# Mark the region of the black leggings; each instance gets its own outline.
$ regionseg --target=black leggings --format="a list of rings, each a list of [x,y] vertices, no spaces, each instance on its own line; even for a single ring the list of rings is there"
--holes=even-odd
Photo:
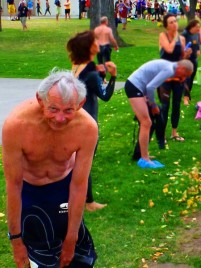
[[[188,96],[191,99],[190,93],[192,89],[193,85],[193,81],[197,71],[198,63],[197,59],[191,60],[192,64],[193,62],[194,69],[192,75],[186,79],[186,83],[187,87],[185,87],[184,92],[184,96]]]
[[[90,203],[94,202],[93,194],[92,187],[92,178],[90,173],[88,180],[88,185],[87,196],[86,203]]]
[[[170,82],[166,82],[161,85],[158,90],[158,94],[161,104],[162,104],[161,111],[163,117],[164,123],[165,128],[166,128],[168,119],[168,115],[170,104],[170,97],[172,91],[172,103],[171,122],[172,128],[175,128],[175,130],[178,126],[179,121],[180,117],[180,106],[183,93],[184,85],[185,84],[176,81],[172,81]]]
[[[90,172],[88,179],[88,188],[87,192],[86,203],[90,203],[94,202],[94,200],[92,188],[92,177]],[[98,143],[97,141],[96,147],[94,152],[94,156],[95,155],[98,145]]]

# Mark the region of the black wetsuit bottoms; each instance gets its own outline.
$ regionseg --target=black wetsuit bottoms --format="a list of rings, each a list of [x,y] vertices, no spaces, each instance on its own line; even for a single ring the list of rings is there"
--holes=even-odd
[[[170,96],[172,92],[172,103],[171,122],[172,128],[177,128],[179,123],[180,115],[180,106],[184,88],[184,83],[182,83],[175,81],[171,81],[169,82],[165,82],[159,87],[158,92],[159,98],[162,105],[161,112],[163,117],[164,123],[164,127],[166,128],[168,120],[168,115],[170,104]]]
[[[98,63],[100,64],[104,64],[106,62],[111,60],[111,54],[112,50],[110,44],[106,44],[108,45],[100,45],[100,51],[97,55]]]
[[[60,181],[42,186],[35,186],[23,181],[22,200],[22,213],[21,224],[23,241],[27,248],[29,259],[34,263],[39,265],[35,267],[42,268],[48,267],[55,268],[59,268],[59,261],[62,248],[62,244],[66,236],[68,224],[68,207],[69,189],[72,173],[72,171],[67,177]],[[76,244],[75,253],[74,257],[71,263],[68,267],[71,268],[92,268],[97,257],[94,248],[94,244],[89,232],[82,221],[78,235],[78,240]]]

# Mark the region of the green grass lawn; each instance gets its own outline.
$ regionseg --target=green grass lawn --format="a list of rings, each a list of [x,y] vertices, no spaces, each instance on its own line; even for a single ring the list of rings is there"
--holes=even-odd
[[[137,167],[136,163],[131,161],[133,133],[135,125],[132,112],[123,90],[117,91],[108,103],[100,101],[99,116],[99,125],[100,133],[98,149],[93,164],[92,172],[93,178],[93,190],[96,201],[109,204],[105,209],[92,213],[85,213],[85,221],[94,239],[98,255],[96,268],[139,268],[155,258],[159,262],[168,262],[189,264],[193,267],[200,267],[201,256],[184,255],[178,247],[179,236],[184,228],[193,228],[190,223],[187,227],[182,220],[194,211],[200,210],[200,182],[201,178],[200,171],[200,140],[201,134],[200,121],[193,120],[196,114],[195,107],[197,101],[201,100],[200,86],[194,85],[190,107],[181,106],[181,118],[179,126],[179,133],[187,139],[183,144],[169,140],[171,129],[169,124],[167,130],[167,137],[168,145],[166,150],[159,150],[154,137],[150,144],[150,154],[156,156],[158,160],[165,164],[165,168],[156,170],[144,170]],[[0,34],[0,52],[1,66],[0,77],[42,78],[46,76],[49,70],[55,66],[69,69],[70,65],[65,48],[66,43],[70,36],[89,27],[89,21],[73,19],[69,21],[61,20],[57,24],[55,19],[34,19],[27,22],[29,30],[25,33],[21,29],[20,22],[12,22],[3,20],[3,30]],[[140,20],[129,23],[127,31],[122,31],[119,24],[119,32],[122,38],[132,46],[121,48],[119,53],[113,52],[112,59],[118,66],[118,81],[125,81],[129,74],[143,63],[149,60],[159,58],[158,43],[158,33],[163,30],[153,23]],[[4,216],[0,216],[0,268],[11,268],[15,267],[12,261],[11,247],[6,235],[7,231],[6,220]],[[0,213],[5,213],[5,184],[1,164],[0,169],[1,178],[0,183]],[[184,20],[180,24],[181,31],[185,24]]]

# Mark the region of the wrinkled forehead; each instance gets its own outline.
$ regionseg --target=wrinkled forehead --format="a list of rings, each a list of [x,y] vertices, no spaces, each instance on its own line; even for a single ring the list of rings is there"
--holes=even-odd
[[[76,90],[75,89],[69,92],[66,92],[66,94],[62,93],[63,92],[59,89],[58,84],[54,84],[56,85],[53,85],[51,89],[50,89],[48,93],[47,98],[49,101],[53,101],[55,100],[59,101],[63,103],[77,103],[78,99],[78,94]]]

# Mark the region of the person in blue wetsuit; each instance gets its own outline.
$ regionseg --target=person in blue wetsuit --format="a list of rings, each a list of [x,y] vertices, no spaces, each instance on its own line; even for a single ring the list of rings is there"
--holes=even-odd
[[[92,238],[83,221],[83,213],[86,199],[88,180],[95,148],[98,137],[98,129],[95,120],[82,108],[86,97],[86,89],[84,84],[74,77],[70,71],[58,71],[53,72],[45,79],[40,84],[35,98],[28,100],[17,106],[4,123],[2,136],[4,172],[6,180],[7,202],[7,211],[9,235],[13,250],[14,258],[17,267],[26,267],[43,268],[92,268],[97,258]],[[15,132],[15,139],[11,138]]]
[[[185,41],[184,37],[179,35],[178,30],[178,23],[175,15],[170,13],[164,16],[163,23],[165,30],[164,32],[160,33],[159,38],[160,55],[161,59],[164,59],[173,62],[178,61],[185,58],[189,58],[192,51],[190,47],[185,51]],[[166,129],[168,119],[168,115],[170,104],[170,97],[172,92],[172,101],[171,122],[172,128],[171,137],[173,140],[180,141],[184,141],[184,138],[180,136],[177,132],[179,122],[180,114],[180,106],[183,93],[184,89],[184,81],[182,82],[178,80],[176,80],[165,81],[159,88],[158,93],[162,106],[162,110],[161,111],[163,116],[165,129]]]
[[[97,65],[93,61],[95,57],[99,51],[99,45],[96,39],[93,31],[85,31],[77,34],[68,41],[67,45],[67,49],[70,58],[73,65],[72,68],[74,75],[80,79],[86,85],[87,91],[86,101],[83,107],[98,123],[98,98],[104,101],[109,101],[113,94],[115,86],[115,82],[117,73],[116,65],[110,61],[105,63],[105,66],[103,64]],[[100,204],[94,201],[92,190],[92,179],[90,174],[89,181],[88,190],[86,204],[86,209],[90,211],[94,211],[101,208],[105,207],[105,204]],[[105,68],[111,75],[111,77],[108,84],[104,86],[103,82],[106,72]]]
[[[193,64],[188,60],[184,60],[177,62],[171,62],[164,60],[160,59],[156,60],[150,61],[144,64],[130,75],[127,80],[125,86],[125,90],[126,94],[129,99],[130,104],[140,124],[139,139],[140,150],[141,156],[137,163],[141,168],[154,168],[163,167],[164,165],[157,161],[151,161],[149,156],[148,149],[150,129],[152,123],[149,114],[148,107],[149,105],[152,115],[156,115],[160,113],[160,111],[156,103],[155,104],[154,93],[155,89],[161,85],[167,78],[176,79],[180,81],[184,81],[186,77],[190,76],[193,70]]]
[[[191,76],[186,81],[187,86],[184,91],[184,103],[185,105],[189,105],[189,101],[191,98],[190,94],[193,86],[193,81],[196,74],[197,69],[198,65],[198,59],[200,55],[200,33],[199,35],[200,29],[200,22],[197,20],[193,20],[191,21],[190,21],[185,29],[182,33],[182,36],[184,36],[186,44],[190,44],[190,46],[192,50],[192,52],[189,59],[193,64],[194,66],[194,70]]]

